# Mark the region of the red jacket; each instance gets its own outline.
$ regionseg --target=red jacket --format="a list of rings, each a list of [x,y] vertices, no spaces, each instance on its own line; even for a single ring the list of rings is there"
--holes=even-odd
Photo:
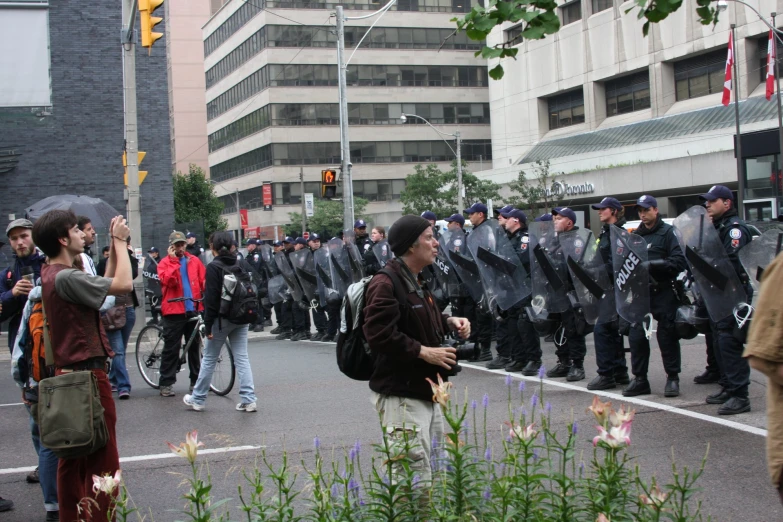
[[[179,257],[175,260],[167,255],[159,263],[157,269],[162,292],[161,312],[163,316],[177,314],[185,314],[185,306],[184,302],[169,303],[167,300],[184,296],[180,271]],[[195,300],[203,298],[204,293],[206,272],[204,266],[199,259],[185,252],[185,256],[188,260],[187,267],[192,296]],[[196,303],[196,310],[200,311],[204,309],[203,303]]]

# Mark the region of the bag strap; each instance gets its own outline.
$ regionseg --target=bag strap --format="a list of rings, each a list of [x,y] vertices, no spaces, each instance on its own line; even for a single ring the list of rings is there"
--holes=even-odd
[[[43,339],[45,347],[45,361],[47,366],[54,366],[53,346],[52,347],[48,321],[44,303],[43,296],[41,301],[42,305],[43,329]]]
[[[400,304],[400,305],[404,306],[408,306],[407,301],[407,292],[404,287],[403,283],[398,276],[386,268],[382,268],[378,273],[382,273],[388,276],[391,280],[393,285],[395,296]]]

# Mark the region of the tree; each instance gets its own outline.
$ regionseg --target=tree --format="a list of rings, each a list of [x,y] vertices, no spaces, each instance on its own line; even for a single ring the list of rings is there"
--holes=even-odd
[[[445,172],[441,171],[435,164],[425,165],[415,165],[415,172],[406,178],[406,186],[401,195],[404,214],[420,214],[427,210],[431,210],[438,216],[446,217],[456,213],[461,213],[463,209],[458,209],[456,162],[452,162],[452,170]],[[465,169],[463,164],[463,186],[465,190],[465,202],[481,201],[485,202],[489,199],[500,199],[499,193],[500,185],[488,180],[482,180]]]
[[[213,186],[206,177],[204,171],[196,165],[190,163],[188,175],[177,172],[173,180],[173,186],[175,219],[176,223],[185,223],[197,221],[203,221],[205,237],[209,237],[213,232],[227,229],[227,222],[221,216],[224,206],[215,193]]]
[[[456,23],[458,30],[464,30],[470,39],[484,42],[496,26],[501,26],[506,22],[516,23],[522,21],[522,39],[537,40],[558,32],[560,28],[560,22],[557,12],[558,2],[554,0],[491,0],[475,6],[462,18],[451,19]],[[643,26],[643,35],[647,36],[651,23],[658,23],[682,6],[683,0],[635,0],[638,17],[647,19]],[[488,59],[515,58],[519,49],[515,43],[506,42],[490,47],[485,45],[476,55]],[[713,0],[695,0],[698,6],[696,11],[702,25],[718,24],[718,11],[713,6]],[[504,76],[503,64],[499,64],[489,71],[489,76],[498,81]],[[630,7],[626,12],[635,9]]]
[[[520,171],[516,181],[508,183],[513,195],[515,191],[519,196],[512,196],[507,203],[517,208],[529,211],[534,216],[538,216],[543,207],[543,212],[550,212],[552,207],[560,200],[561,191],[552,189],[558,184],[556,177],[559,173],[551,173],[549,161],[542,161],[538,160],[534,169],[530,182],[525,171]]]
[[[307,218],[307,226],[308,230],[320,234],[324,234],[328,237],[336,236],[339,232],[343,230],[344,211],[343,202],[330,200],[318,199],[314,199],[314,215]],[[301,213],[295,212],[289,212],[290,224],[285,226],[285,231],[286,235],[295,236],[301,234]],[[368,202],[365,198],[354,198],[354,212],[356,219],[367,219],[363,214]]]

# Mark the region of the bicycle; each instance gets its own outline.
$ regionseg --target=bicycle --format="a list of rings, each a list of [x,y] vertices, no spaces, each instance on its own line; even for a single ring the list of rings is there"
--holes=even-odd
[[[145,382],[155,389],[159,389],[161,355],[164,345],[163,330],[157,323],[145,327],[140,331],[136,343],[136,358],[137,366]],[[220,396],[226,396],[233,387],[235,380],[235,369],[234,356],[227,338],[218,356],[210,387],[213,393]],[[180,368],[178,372],[186,365],[188,350],[193,342],[199,343],[199,351],[202,357],[206,339],[204,320],[200,314],[196,314],[189,322],[198,322],[190,337],[182,347],[179,362]],[[188,298],[197,304],[203,300],[183,297],[167,300],[171,303],[184,301]]]

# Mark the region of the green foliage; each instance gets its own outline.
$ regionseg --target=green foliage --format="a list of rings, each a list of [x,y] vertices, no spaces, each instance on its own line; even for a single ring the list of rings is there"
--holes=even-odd
[[[314,199],[314,215],[306,220],[307,230],[320,234],[325,234],[329,237],[336,236],[339,232],[343,230],[343,222],[344,206],[342,201],[338,201],[321,199]],[[289,215],[290,223],[284,227],[286,235],[295,236],[301,235],[301,213],[292,211]],[[355,219],[366,219],[364,212],[369,200],[354,197],[354,213]]]
[[[452,170],[443,173],[435,164],[425,165],[415,165],[415,172],[406,178],[406,186],[401,195],[404,214],[420,214],[427,210],[433,211],[440,219],[463,211],[457,207],[458,198],[456,162],[452,162]],[[500,185],[488,180],[483,180],[466,170],[467,163],[463,163],[463,184],[465,191],[464,203],[468,206],[471,202],[480,201],[485,202],[489,199],[500,200],[499,191]]]
[[[465,31],[469,38],[479,41],[485,41],[494,28],[508,22],[513,23],[522,22],[522,38],[532,40],[542,39],[549,35],[557,33],[560,28],[560,21],[557,12],[557,2],[553,0],[489,0],[485,7],[476,4],[464,17],[451,19],[456,23],[459,30]],[[643,28],[643,35],[647,36],[651,23],[658,23],[681,7],[683,0],[635,0],[638,18],[646,18]],[[489,59],[515,58],[519,48],[511,47],[507,42],[490,47],[486,45],[474,55]],[[711,0],[696,0],[698,7],[696,12],[702,25],[717,24],[718,14]],[[503,64],[499,63],[488,72],[491,78],[498,80],[504,76]],[[631,8],[626,13],[635,9]]]
[[[215,194],[214,187],[206,177],[204,171],[196,165],[190,163],[188,175],[179,172],[174,176],[173,185],[175,220],[178,224],[203,220],[205,237],[209,237],[213,232],[226,229],[228,223],[221,216],[224,206]]]
[[[507,203],[527,211],[534,217],[543,212],[550,212],[560,199],[558,195],[548,194],[547,190],[557,181],[556,176],[563,173],[551,173],[549,161],[537,161],[530,179],[525,171],[520,171],[516,180],[509,183],[509,187],[513,193],[519,194],[511,197]]]

